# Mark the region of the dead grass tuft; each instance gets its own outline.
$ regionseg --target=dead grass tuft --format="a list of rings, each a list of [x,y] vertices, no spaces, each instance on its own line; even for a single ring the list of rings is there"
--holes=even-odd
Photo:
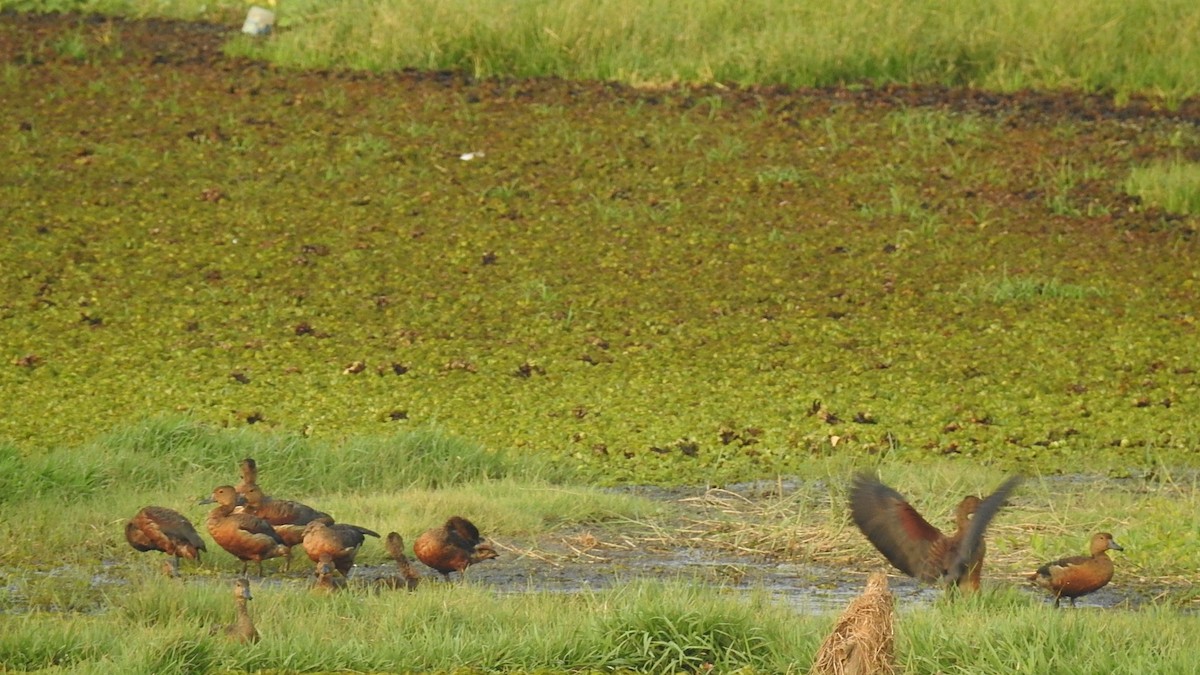
[[[894,599],[888,588],[887,575],[876,571],[868,579],[865,591],[850,603],[839,618],[831,633],[822,644],[816,655],[810,673],[821,675],[883,675],[895,672],[894,655]]]

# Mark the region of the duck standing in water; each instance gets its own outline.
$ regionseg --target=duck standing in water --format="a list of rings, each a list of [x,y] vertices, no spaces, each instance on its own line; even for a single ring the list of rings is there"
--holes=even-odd
[[[1114,573],[1114,564],[1107,554],[1108,550],[1123,550],[1110,533],[1104,532],[1093,535],[1090,542],[1090,556],[1075,556],[1063,558],[1043,565],[1028,577],[1030,581],[1054,594],[1055,600],[1054,606],[1058,609],[1062,597],[1070,598],[1073,608],[1077,598],[1096,591],[1109,583]]]
[[[853,479],[850,491],[850,507],[853,520],[868,539],[897,569],[912,577],[931,583],[937,582],[971,591],[979,590],[985,549],[984,536],[986,529],[1020,479],[1015,476],[1010,478],[985,499],[974,496],[965,497],[956,508],[956,531],[948,536],[926,521],[902,495],[870,474],[860,474]]]
[[[262,576],[262,560],[288,555],[289,548],[283,541],[268,522],[249,513],[235,513],[234,511],[244,500],[238,496],[233,486],[226,485],[215,488],[211,496],[200,503],[216,502],[218,506],[213,509],[206,520],[206,526],[213,539],[224,549],[243,561],[242,575],[246,573],[249,561],[257,561],[259,576]]]
[[[291,555],[291,547],[301,544],[306,526],[311,522],[318,520],[327,524],[333,524],[333,518],[327,514],[302,503],[290,500],[278,499],[265,495],[258,485],[249,485],[242,496],[246,504],[242,507],[242,512],[254,515],[269,523],[289,550],[286,557],[285,570],[290,569]]]
[[[357,552],[365,540],[365,535],[379,538],[379,534],[364,527],[340,523],[329,525],[321,520],[314,520],[306,525],[303,534],[302,543],[306,553],[313,562],[319,564],[323,556],[328,556],[337,570],[344,576],[348,576],[354,563]]]

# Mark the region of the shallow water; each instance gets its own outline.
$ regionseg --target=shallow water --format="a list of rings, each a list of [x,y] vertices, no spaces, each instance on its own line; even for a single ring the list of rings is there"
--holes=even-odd
[[[704,544],[704,539],[692,539],[689,546],[665,546],[660,539],[647,540],[638,532],[609,532],[605,542],[582,530],[527,540],[493,538],[501,557],[470,567],[467,582],[509,593],[573,593],[606,589],[642,579],[685,581],[711,588],[716,593],[764,593],[804,614],[837,612],[862,591],[868,574],[887,565],[881,558],[844,568],[785,559],[781,556],[746,555]],[[105,611],[104,593],[157,571],[163,555],[135,555],[89,567],[67,565],[41,570],[0,569],[0,592],[5,593],[0,611],[23,612],[35,607],[44,611]],[[782,497],[802,487],[799,483],[768,481],[735,485],[713,493],[701,487],[632,487],[619,490],[671,503],[696,516],[717,504],[715,499],[729,497],[752,504]],[[1164,597],[1179,596],[1182,588],[1132,581],[1119,565],[1115,582],[1077,601],[1079,608],[1138,608]],[[941,598],[943,591],[888,569],[898,608],[927,606]],[[306,587],[313,567],[299,548],[294,552],[290,571],[285,572],[281,561],[267,561],[261,584]],[[82,591],[62,597],[88,598],[70,606],[56,606],[54,598],[31,601],[25,589],[52,576],[55,587]],[[358,565],[350,572],[351,587],[370,587],[376,580],[396,574],[394,563]],[[1011,586],[1048,605],[1053,601],[1047,594],[1018,576],[989,576],[985,571],[984,586]],[[226,583],[226,574],[196,573],[194,563],[184,560],[182,576],[200,583]],[[447,583],[437,573],[414,561],[424,584]],[[205,567],[224,552],[209,552]],[[360,555],[359,559],[379,560],[377,555]],[[459,583],[457,573],[447,582]],[[367,548],[379,545],[369,538]],[[1199,609],[1189,606],[1182,611],[1193,612]]]

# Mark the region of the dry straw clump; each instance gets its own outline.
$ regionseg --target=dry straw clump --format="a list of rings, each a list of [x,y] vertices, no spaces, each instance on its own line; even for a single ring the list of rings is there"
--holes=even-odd
[[[894,655],[893,596],[889,590],[886,573],[876,572],[869,576],[864,593],[850,603],[839,618],[833,630],[820,647],[810,671],[810,675],[878,675],[895,673]]]

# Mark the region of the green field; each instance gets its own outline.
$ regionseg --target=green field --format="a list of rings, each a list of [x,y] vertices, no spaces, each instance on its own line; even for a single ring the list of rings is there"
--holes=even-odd
[[[122,521],[147,502],[169,505],[202,522],[196,499],[235,477],[239,458],[259,457],[271,493],[315,503],[350,521],[411,536],[453,512],[469,515],[509,548],[496,566],[583,535],[657,554],[663,549],[717,550],[749,560],[845,569],[849,587],[884,562],[845,517],[845,481],[855,470],[878,469],[940,527],[962,494],[986,492],[1014,471],[1028,478],[990,531],[987,592],[978,600],[899,605],[898,658],[903,672],[1192,672],[1200,526],[1200,269],[1196,10],[1188,3],[1097,3],[1072,11],[1029,3],[849,6],[844,15],[801,3],[688,3],[412,2],[279,5],[280,32],[262,41],[237,34],[245,4],[0,3],[0,207],[7,233],[0,250],[0,579],[0,669],[87,672],[569,671],[804,672],[833,617],[800,615],[767,596],[694,579],[623,583],[570,596],[472,583],[391,597],[357,592],[331,600],[299,592],[305,570],[256,581],[254,609],[265,639],[253,647],[226,644],[206,632],[231,616],[227,581],[241,566],[216,548],[176,586],[121,540]],[[1058,612],[1017,587],[1034,565],[1081,549],[1101,529],[1122,541],[1111,603]],[[603,490],[606,486],[733,487],[745,481],[796,482],[796,491],[762,500],[718,499],[699,517],[685,501]],[[123,13],[141,21],[37,13],[48,8]],[[360,563],[386,561],[373,540]]]

